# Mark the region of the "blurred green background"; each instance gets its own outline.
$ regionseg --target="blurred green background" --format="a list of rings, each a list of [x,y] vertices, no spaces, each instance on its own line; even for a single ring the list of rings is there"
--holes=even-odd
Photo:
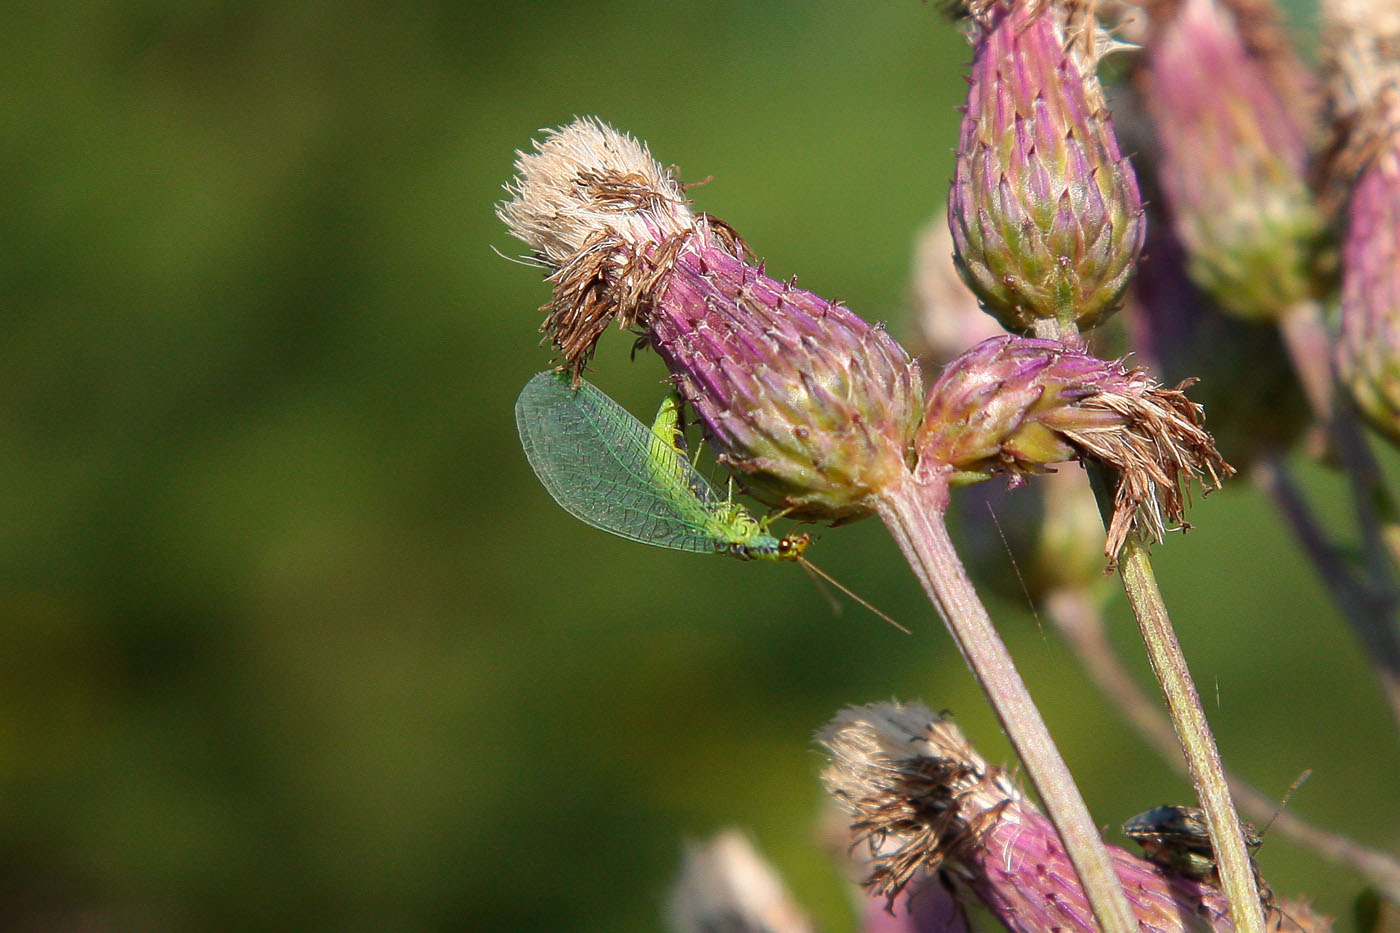
[[[988,758],[1007,761],[1009,750],[956,652],[884,532],[874,521],[822,533],[813,557],[916,631],[908,638],[853,606],[838,619],[800,571],[647,549],[583,527],[550,502],[520,455],[511,408],[520,385],[550,362],[536,331],[546,291],[536,272],[498,257],[522,252],[492,215],[514,155],[540,128],[592,113],[644,138],[689,181],[714,176],[693,198],[745,235],[773,270],[905,332],[911,237],[946,195],[967,48],[934,5],[918,3],[281,3],[148,2],[10,5],[0,43],[1,100],[0,409],[0,929],[654,930],[682,843],[730,824],[746,826],[826,929],[848,929],[851,908],[815,832],[821,798],[811,734],[843,705],[899,697],[949,709]],[[1293,808],[1375,845],[1400,845],[1397,746],[1359,651],[1261,497],[1240,481],[1193,510],[1194,533],[1157,549],[1159,572],[1227,759],[1272,794],[1312,767]],[[1101,824],[1190,795],[1086,685],[1056,638],[1017,601],[993,601],[992,608]],[[1360,882],[1275,837],[1261,858],[1276,892],[1306,892],[1333,915],[1347,915]],[[656,404],[661,365],[614,333],[596,356],[597,381],[639,413]],[[1307,471],[1310,488],[1344,522],[1343,490],[1330,476]],[[1121,643],[1135,658],[1133,626],[1120,599],[1112,608]]]

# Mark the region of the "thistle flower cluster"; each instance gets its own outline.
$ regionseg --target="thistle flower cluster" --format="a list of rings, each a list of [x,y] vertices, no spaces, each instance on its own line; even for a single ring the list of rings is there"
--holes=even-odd
[[[975,51],[941,250],[984,310],[1011,334],[958,325],[925,330],[948,361],[925,395],[919,365],[887,333],[842,305],[769,276],[734,230],[690,206],[682,183],[635,140],[589,118],[551,132],[520,157],[500,217],[548,271],[553,291],[543,327],[565,368],[578,378],[613,320],[656,351],[716,453],[750,494],[798,519],[842,522],[877,513],[885,520],[998,710],[1021,756],[1075,854],[1072,862],[1052,828],[1005,774],[979,758],[952,726],[920,708],[888,704],[847,711],[821,734],[834,759],[825,779],[874,859],[867,887],[890,899],[932,874],[986,905],[1013,929],[1089,929],[1126,924],[1126,908],[1111,880],[1116,871],[1142,930],[1229,929],[1229,908],[1211,884],[1115,850],[1105,857],[1086,808],[1075,814],[1046,775],[1054,747],[1023,691],[941,525],[950,487],[1005,476],[1011,488],[1073,459],[1105,466],[1116,480],[1104,549],[1112,563],[1131,536],[1159,541],[1169,527],[1183,527],[1192,485],[1208,492],[1234,471],[1221,457],[1185,381],[1169,389],[1138,368],[1092,354],[1083,333],[1120,308],[1139,262],[1148,224],[1136,174],[1121,152],[1095,72],[1101,54],[1118,46],[1097,27],[1090,5],[1067,0],[965,0]],[[1223,386],[1211,406],[1249,428],[1242,456],[1281,451],[1296,434],[1296,384],[1271,364],[1297,308],[1325,289],[1321,210],[1309,186],[1311,85],[1287,49],[1267,0],[1149,0],[1135,84],[1155,128],[1153,166],[1165,209],[1139,296],[1152,351],[1163,362],[1208,341],[1205,375]],[[1334,166],[1349,191],[1339,371],[1365,414],[1400,443],[1400,72],[1383,52],[1400,47],[1400,16],[1368,20],[1365,0],[1326,0],[1336,22],[1352,24],[1355,42],[1335,41],[1333,108],[1356,128]],[[1258,924],[1230,808],[1204,795],[1239,923]],[[1183,313],[1209,302],[1253,325],[1221,327]],[[968,307],[944,276],[942,301]],[[1301,343],[1288,334],[1296,368]]]
[[[672,381],[697,414],[722,462],[737,471],[753,495],[798,517],[844,521],[870,513],[883,492],[899,484],[917,462],[923,480],[1043,473],[1054,463],[1087,456],[1123,472],[1109,538],[1109,556],[1116,555],[1135,516],[1145,519],[1147,535],[1157,538],[1182,512],[1181,477],[1201,474],[1216,482],[1224,469],[1199,423],[1199,411],[1175,391],[1160,389],[1140,374],[1050,341],[1010,337],[986,343],[952,362],[923,403],[918,365],[881,327],[869,325],[844,306],[770,277],[741,258],[737,236],[719,223],[691,211],[679,183],[651,158],[645,147],[595,121],[583,120],[550,135],[517,161],[518,176],[499,214],[553,271],[554,292],[545,327],[568,366],[578,372],[611,320],[641,328],[672,374]]]
[[[850,814],[853,839],[868,848],[874,862],[864,885],[871,892],[892,899],[907,887],[937,875],[950,883],[963,899],[985,905],[1007,928],[1018,931],[1098,929],[1053,827],[1002,769],[987,765],[952,723],[917,704],[883,703],[845,709],[816,735],[831,757],[822,777],[829,794]],[[1199,881],[1165,872],[1161,867],[1112,846],[1109,854],[1142,931],[1231,930],[1228,907],[1218,890]]]

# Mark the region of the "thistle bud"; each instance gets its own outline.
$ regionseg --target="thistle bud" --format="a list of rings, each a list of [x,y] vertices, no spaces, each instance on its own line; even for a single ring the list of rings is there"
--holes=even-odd
[[[1301,68],[1265,24],[1247,36],[1241,33],[1240,19],[1217,0],[1167,0],[1149,8],[1154,23],[1137,78],[1138,90],[1153,121],[1159,147],[1158,162],[1164,198],[1188,257],[1190,277],[1227,312],[1255,319],[1275,318],[1314,293],[1322,221],[1305,180],[1308,160],[1306,113],[1297,113]],[[1258,3],[1248,9],[1253,21],[1266,21],[1270,11]]]
[[[1185,484],[1195,477],[1206,490],[1218,487],[1222,476],[1234,472],[1218,455],[1210,436],[1201,425],[1201,410],[1180,391],[1161,388],[1140,369],[1130,370],[1054,341],[1006,336],[985,341],[950,363],[929,391],[925,419],[915,443],[920,455],[918,474],[952,473],[955,481],[971,482],[1006,473],[1014,483],[1070,459],[1087,459],[1104,464],[1119,473],[1106,551],[1112,561],[1135,523],[1145,537],[1160,541],[1168,523],[1180,525],[1187,499]]]
[[[822,777],[829,793],[850,815],[853,838],[870,849],[874,864],[864,884],[871,892],[892,899],[910,883],[936,875],[966,901],[983,905],[1012,931],[1090,931],[1099,929],[1054,829],[1003,770],[987,765],[952,723],[916,704],[884,703],[845,709],[816,736],[832,758]],[[1227,902],[1215,888],[1193,879],[1169,876],[1156,865],[1111,846],[1108,853],[1142,931],[1232,930]]]
[[[1400,131],[1364,170],[1351,195],[1343,253],[1343,285],[1338,367],[1341,378],[1363,415],[1394,442],[1400,443]]]
[[[1188,279],[1184,252],[1166,223],[1151,224],[1146,251],[1131,294],[1132,313],[1125,316],[1133,333],[1132,345],[1153,364],[1153,371],[1168,383],[1192,377],[1201,379],[1191,394],[1208,414],[1212,433],[1223,456],[1241,470],[1261,456],[1283,453],[1309,423],[1308,404],[1283,344],[1279,329],[1271,324],[1226,314]]]
[[[737,471],[752,494],[798,518],[848,520],[871,513],[876,492],[906,475],[911,441],[920,417],[921,378],[914,360],[880,327],[868,324],[842,305],[774,279],[744,261],[742,243],[727,226],[690,210],[681,185],[638,143],[596,121],[582,120],[549,134],[533,154],[520,154],[511,200],[497,209],[500,216],[553,272],[554,293],[544,327],[567,364],[577,375],[610,320],[641,328],[670,371],[674,385],[697,414],[721,461]]]
[[[1142,244],[1143,228],[1141,199],[1131,164],[1121,155],[1095,72],[1098,42],[1069,41],[1062,10],[1056,3],[993,2],[975,14],[975,50],[968,101],[964,113],[948,213],[960,273],[988,310],[1008,331],[1025,332],[1046,321],[1052,334],[1090,328],[1118,308]]]
[[[1352,185],[1346,211],[1342,259],[1342,293],[1337,365],[1342,382],[1365,417],[1391,440],[1400,444],[1400,65],[1392,51],[1400,41],[1400,10],[1393,4],[1333,0],[1323,8],[1327,15],[1332,110],[1345,130],[1340,147],[1345,156],[1341,165],[1352,170],[1337,182]]]

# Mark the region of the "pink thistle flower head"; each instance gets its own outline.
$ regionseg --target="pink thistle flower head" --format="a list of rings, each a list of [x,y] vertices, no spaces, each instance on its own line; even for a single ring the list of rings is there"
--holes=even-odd
[[[762,267],[746,263],[741,241],[726,225],[691,210],[679,182],[652,159],[646,147],[598,122],[585,119],[547,134],[534,153],[519,155],[510,198],[497,213],[552,272],[553,293],[544,327],[569,368],[578,374],[611,320],[642,330],[671,372],[672,382],[699,417],[711,445],[754,495],[798,518],[848,520],[872,513],[876,493],[904,476],[912,460],[911,442],[921,414],[922,382],[916,363],[881,327],[868,324],[844,306],[768,276]]]
[[[975,5],[973,16],[976,47],[948,209],[959,272],[987,309],[1007,330],[1023,333],[1043,322],[1058,322],[1052,333],[1092,327],[1119,307],[1143,241],[1142,202],[1132,167],[1120,151],[1094,69],[1101,46],[1092,22],[1079,24],[1085,35],[1071,35],[1063,8],[1054,3],[1008,0]]]

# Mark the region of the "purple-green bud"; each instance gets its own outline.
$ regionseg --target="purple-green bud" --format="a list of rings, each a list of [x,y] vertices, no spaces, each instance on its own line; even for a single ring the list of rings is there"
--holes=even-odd
[[[1400,43],[1400,8],[1395,3],[1370,0],[1327,0],[1322,7],[1327,26],[1325,49],[1330,109],[1335,128],[1337,157],[1332,167],[1334,188],[1348,192],[1343,245],[1340,333],[1336,356],[1340,379],[1365,417],[1391,440],[1400,444],[1400,63],[1394,51]]]
[[[950,363],[929,391],[924,420],[914,444],[920,456],[916,475],[930,480],[939,473],[952,482],[971,482],[1007,473],[1014,483],[1024,476],[1045,472],[1051,465],[1073,459],[1097,461],[1119,473],[1106,551],[1112,561],[1135,524],[1146,538],[1160,541],[1168,524],[1181,524],[1187,499],[1186,483],[1197,478],[1206,490],[1219,486],[1220,477],[1234,472],[1217,454],[1210,434],[1202,427],[1200,409],[1180,391],[1161,388],[1140,369],[1128,369],[1120,363],[1105,361],[1056,341],[1008,336],[986,340]]]
[[[1204,408],[1221,454],[1234,466],[1242,469],[1259,457],[1284,452],[1307,426],[1310,417],[1307,402],[1276,325],[1226,314],[1190,281],[1185,268],[1185,254],[1167,223],[1151,223],[1144,258],[1130,294],[1130,312],[1124,315],[1133,334],[1132,345],[1142,358],[1152,361],[1154,373],[1168,385],[1194,376],[1200,380],[1192,389],[1192,398]]]
[[[1099,929],[1051,821],[1041,814],[1003,770],[986,764],[952,723],[915,704],[884,703],[845,709],[816,736],[832,758],[822,777],[829,793],[850,814],[852,837],[870,848],[874,863],[865,887],[892,900],[905,886],[936,874],[963,900],[983,905],[1012,931],[1091,931]],[[1232,930],[1227,902],[1217,889],[1196,880],[1169,875],[1156,865],[1111,846],[1108,853],[1141,931]]]
[[[554,293],[545,327],[570,368],[579,373],[610,320],[641,328],[670,370],[674,384],[697,414],[721,460],[742,475],[746,487],[759,498],[801,519],[848,520],[872,513],[878,492],[905,477],[921,412],[922,381],[915,361],[880,327],[868,324],[844,306],[774,279],[742,259],[742,244],[727,226],[691,211],[680,184],[638,143],[595,121],[581,120],[537,143],[537,153],[520,155],[511,199],[498,214],[553,272]]]
[[[1062,10],[1054,3],[1012,0],[991,4],[974,16],[978,34],[948,211],[959,271],[990,313],[1008,330],[1026,333],[1046,321],[1052,334],[1088,329],[1119,307],[1142,243],[1143,226],[1141,198],[1131,165],[1120,151],[1094,70],[1097,58],[1083,52],[1097,44],[1068,38]]]
[[[1357,406],[1372,424],[1394,442],[1400,443],[1400,123],[1385,147],[1375,155],[1356,183],[1351,195],[1343,251],[1343,284],[1340,338],[1337,352],[1339,373]]]
[[[1157,133],[1160,186],[1187,255],[1190,277],[1226,311],[1248,318],[1274,319],[1314,294],[1323,221],[1306,182],[1308,155],[1307,132],[1296,111],[1298,101],[1287,99],[1274,77],[1280,70],[1270,48],[1248,45],[1234,16],[1216,0],[1184,0],[1153,5],[1153,23],[1137,78],[1138,89]]]

